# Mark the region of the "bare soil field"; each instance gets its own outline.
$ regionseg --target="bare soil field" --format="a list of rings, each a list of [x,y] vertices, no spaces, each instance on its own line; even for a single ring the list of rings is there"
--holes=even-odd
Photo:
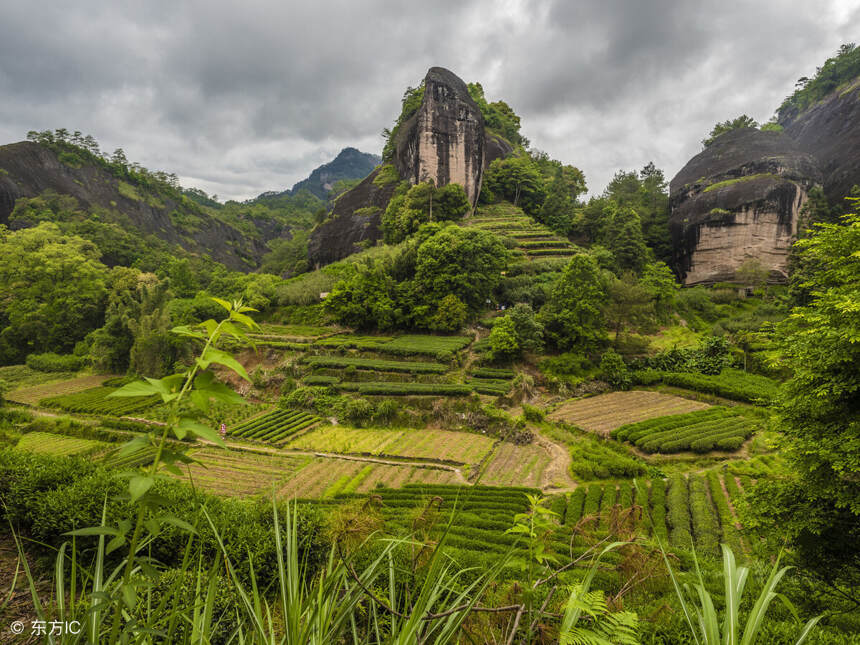
[[[605,436],[614,429],[629,423],[669,415],[680,414],[708,408],[708,404],[683,398],[651,391],[632,391],[628,392],[616,392],[565,402],[550,414],[548,418],[555,421],[562,421]]]

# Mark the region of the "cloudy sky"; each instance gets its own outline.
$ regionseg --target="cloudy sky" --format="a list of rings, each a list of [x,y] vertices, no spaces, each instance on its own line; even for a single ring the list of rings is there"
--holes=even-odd
[[[651,159],[671,177],[701,147],[700,142],[715,122],[744,113],[766,121],[801,76],[808,76],[844,42],[860,42],[860,0],[819,0],[802,3],[786,0],[555,0],[437,0],[425,3],[382,1],[311,2],[247,0],[242,2],[151,0],[131,4],[96,0],[3,2],[0,26],[0,144],[23,139],[28,129],[65,128],[93,134],[105,149],[124,148],[129,158],[150,168],[176,172],[185,186],[195,186],[224,198],[246,199],[264,191],[287,188],[348,145],[379,154],[381,130],[395,120],[404,88],[418,83],[431,65],[446,66],[467,81],[481,81],[490,100],[505,99],[522,118],[523,132],[535,147],[584,170],[591,191],[600,192],[617,169],[639,169]]]

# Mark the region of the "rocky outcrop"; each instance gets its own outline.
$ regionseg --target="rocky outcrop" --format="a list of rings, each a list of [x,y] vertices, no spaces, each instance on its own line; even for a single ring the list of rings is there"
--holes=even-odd
[[[399,183],[399,179],[387,177],[381,167],[376,169],[355,188],[343,194],[335,201],[331,214],[327,220],[315,228],[309,240],[308,253],[312,263],[318,267],[336,261],[360,250],[365,244],[373,244],[383,236],[380,229],[381,216]]]
[[[475,203],[479,192],[485,157],[485,135],[483,118],[479,107],[469,94],[466,84],[452,72],[440,67],[432,67],[425,76],[423,101],[420,109],[401,125],[395,143],[395,165],[401,176],[414,184],[431,180],[439,187],[456,182],[463,186],[471,202]]]
[[[837,203],[850,193],[852,187],[860,184],[860,110],[860,78],[857,78],[802,111],[791,111],[781,114],[779,122],[784,128],[784,133],[793,139],[800,149],[817,157],[823,176],[823,185],[825,193],[831,203]]]
[[[274,237],[287,237],[291,234],[283,227],[268,231],[268,236],[261,235],[252,237],[216,217],[190,200],[175,200],[163,194],[152,194],[144,187],[122,181],[102,166],[91,164],[67,164],[52,150],[33,142],[20,142],[0,147],[0,224],[7,223],[18,199],[24,197],[35,197],[47,191],[74,197],[80,210],[101,209],[100,220],[118,222],[125,228],[132,227],[142,238],[152,234],[166,242],[180,246],[193,253],[205,254],[233,269],[247,271],[254,269],[268,249],[265,242]]]
[[[821,174],[815,158],[799,149],[785,134],[746,128],[723,134],[685,166],[670,183],[670,222],[676,271],[687,285],[733,280],[736,272],[746,260],[755,259],[768,271],[770,282],[786,281],[788,254],[797,232],[798,218],[810,187],[821,182]]]
[[[449,70],[433,66],[424,78],[424,93],[421,107],[400,125],[396,136],[393,164],[401,179],[414,184],[431,180],[438,187],[453,183],[462,184],[471,203],[475,204],[481,189],[483,173],[491,162],[512,152],[513,148],[507,141],[486,131],[480,109],[469,94],[466,84]],[[339,260],[367,244],[373,244],[381,238],[380,218],[397,184],[382,186],[374,181],[378,171],[337,200],[330,219],[313,231],[309,245],[310,260],[317,266]]]

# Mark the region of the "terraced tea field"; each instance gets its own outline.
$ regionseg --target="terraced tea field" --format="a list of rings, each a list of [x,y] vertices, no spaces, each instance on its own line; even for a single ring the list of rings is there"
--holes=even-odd
[[[578,524],[586,531],[599,533],[608,531],[612,515],[636,505],[643,511],[635,514],[637,531],[644,535],[656,537],[673,547],[689,549],[694,545],[698,553],[716,557],[719,553],[719,543],[724,540],[734,548],[736,555],[740,553],[741,535],[727,490],[738,489],[732,475],[724,475],[712,470],[706,475],[698,474],[687,477],[676,475],[669,479],[639,480],[638,488],[629,481],[619,484],[593,484],[579,488],[565,497],[566,504],[556,503],[555,509],[560,515],[560,520],[568,533]]]
[[[348,454],[388,455],[392,456],[456,462],[462,464],[476,464],[488,455],[495,441],[487,436],[470,433],[428,429],[422,430],[355,429],[338,426],[321,426],[290,442],[287,447],[291,449]]]
[[[453,353],[465,348],[471,343],[472,339],[464,336],[406,335],[394,337],[376,336],[361,336],[353,334],[340,334],[316,341],[315,346],[353,348],[402,356],[421,355],[435,356],[439,354]]]
[[[21,388],[5,394],[8,400],[34,406],[39,404],[45,398],[75,394],[101,385],[105,380],[117,377],[110,375],[87,375],[80,377],[44,384]]]
[[[35,453],[62,456],[85,455],[106,450],[111,445],[106,442],[41,432],[31,432],[22,436],[16,446],[17,449]]]
[[[632,391],[628,392],[615,392],[566,402],[549,414],[548,418],[555,421],[561,421],[575,425],[583,429],[606,436],[613,430],[623,425],[668,415],[681,414],[709,408],[708,404],[683,398],[651,391]]]
[[[480,207],[476,215],[464,221],[464,225],[490,231],[496,234],[513,240],[518,250],[528,259],[549,258],[567,258],[577,251],[571,241],[559,236],[550,229],[525,214],[521,209],[510,204],[494,204]]]
[[[229,435],[233,437],[276,444],[284,442],[297,433],[310,427],[320,421],[319,417],[304,412],[277,408],[269,412],[252,418],[229,429]]]
[[[398,488],[409,483],[438,484],[446,484],[457,483],[461,480],[455,471],[431,466],[424,467],[405,465],[398,465],[343,459],[315,458],[280,488],[278,495],[285,498],[326,499],[338,495],[345,495],[379,490],[378,485],[393,488]]]
[[[738,449],[756,430],[755,424],[735,410],[716,406],[706,409],[684,414],[661,417],[622,426],[612,431],[610,436],[622,441],[629,441],[645,452],[673,453],[689,450],[700,453],[716,450],[734,451]]]
[[[339,368],[354,367],[360,370],[391,372],[421,373],[443,374],[450,368],[440,363],[435,363],[415,361],[401,361],[370,359],[357,357],[321,356],[310,356],[304,359],[305,363],[313,368]]]
[[[201,463],[184,467],[183,479],[209,492],[230,497],[246,497],[269,492],[280,487],[286,479],[302,469],[310,460],[309,456],[256,454],[249,452],[208,448],[195,451],[192,456]]]
[[[43,406],[65,410],[71,412],[116,416],[123,416],[141,412],[156,405],[161,402],[160,397],[154,395],[146,398],[113,397],[109,396],[118,390],[116,388],[106,387],[96,387],[87,390],[45,398],[39,402]]]

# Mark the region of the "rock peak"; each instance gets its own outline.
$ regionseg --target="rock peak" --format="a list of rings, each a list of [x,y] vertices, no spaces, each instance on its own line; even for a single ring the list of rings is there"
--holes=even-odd
[[[413,184],[432,180],[438,187],[457,182],[463,186],[471,202],[475,203],[479,193],[485,161],[485,142],[484,121],[480,109],[469,94],[466,84],[448,69],[432,66],[425,77],[423,101],[419,110],[402,124],[397,136],[394,160],[399,174]]]

